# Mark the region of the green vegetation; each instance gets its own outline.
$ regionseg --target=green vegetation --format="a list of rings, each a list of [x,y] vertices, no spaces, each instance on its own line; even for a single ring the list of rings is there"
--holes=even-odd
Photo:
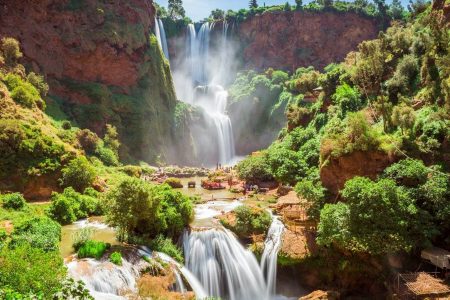
[[[442,153],[448,152],[449,128],[449,87],[450,70],[444,61],[448,60],[450,35],[444,29],[442,9],[427,7],[420,12],[414,11],[409,23],[395,24],[375,40],[362,42],[356,52],[349,53],[344,62],[330,65],[320,72],[311,68],[300,68],[291,74],[279,76],[278,91],[269,97],[270,91],[274,91],[273,75],[277,72],[269,69],[263,75],[252,72],[240,74],[229,92],[235,104],[258,97],[258,108],[271,113],[281,110],[287,118],[287,127],[281,130],[276,141],[266,149],[241,161],[237,169],[240,177],[250,183],[261,181],[260,174],[284,184],[295,185],[295,191],[306,203],[308,217],[318,223],[318,241],[321,246],[345,254],[369,254],[373,257],[380,257],[388,253],[412,253],[431,245],[449,247],[449,225],[443,221],[449,211],[444,204],[448,196],[449,176],[447,159]],[[371,157],[371,153],[400,160],[390,166],[375,180],[359,177],[348,180],[339,194],[329,192],[330,179],[321,170],[331,167],[340,171],[340,157],[351,157],[356,151]],[[403,15],[393,3],[388,14]],[[259,99],[258,90],[263,86],[266,92]],[[378,9],[389,9],[385,6],[378,4]]]
[[[91,186],[96,176],[95,170],[86,157],[80,156],[70,161],[67,166],[62,169],[62,175],[61,182],[64,187],[72,186],[75,190],[80,192]]]
[[[110,245],[103,242],[91,240],[88,240],[79,246],[77,253],[78,258],[93,258],[100,259],[108,248],[110,248]]]
[[[173,188],[182,188],[183,186],[180,179],[171,177],[169,178],[168,178],[163,182]]]
[[[120,252],[114,252],[110,254],[109,260],[113,263],[119,266],[123,265],[122,264],[122,256]]]
[[[183,258],[182,250],[174,244],[170,238],[166,238],[162,235],[159,235],[151,241],[150,246],[152,250],[164,253],[170,256],[180,263],[183,263],[184,259]]]
[[[20,193],[14,193],[12,194],[0,195],[0,203],[1,201],[3,207],[7,209],[20,210],[26,207],[26,201]]]
[[[251,236],[251,235],[266,234],[270,226],[272,219],[270,215],[267,211],[257,207],[246,205],[242,205],[235,209],[234,213],[236,217],[236,221],[235,224],[228,224],[226,221],[222,220],[222,224],[226,227],[231,229],[234,232],[241,238],[247,238]]]
[[[108,221],[117,228],[119,240],[125,240],[134,236],[140,236],[149,238],[153,238],[161,234],[171,237],[177,237],[193,217],[193,207],[192,200],[188,197],[180,193],[175,191],[167,185],[154,186],[136,178],[130,178],[124,180],[115,188],[109,192],[107,196],[108,204]]]
[[[94,215],[100,215],[103,213],[103,209],[99,199],[100,194],[91,188],[86,189],[84,195],[77,192],[71,187],[64,189],[63,193],[54,193],[52,196],[52,202],[48,210],[48,215],[53,219],[63,225],[70,224],[79,219]]]

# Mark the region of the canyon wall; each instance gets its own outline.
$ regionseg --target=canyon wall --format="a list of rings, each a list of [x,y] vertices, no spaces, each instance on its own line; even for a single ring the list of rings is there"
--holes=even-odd
[[[236,27],[238,38],[243,48],[242,52],[242,58],[246,69],[264,69],[270,67],[293,71],[300,66],[313,66],[320,69],[331,63],[342,61],[349,52],[357,49],[357,45],[362,41],[376,38],[381,28],[377,19],[350,12],[308,12],[297,11],[293,12],[278,12],[266,13],[252,17],[243,22]]]
[[[118,127],[122,143],[121,156],[126,159],[154,161],[160,153],[168,153],[173,140],[172,125],[176,99],[168,63],[163,57],[155,37],[151,35],[154,24],[155,8],[150,0],[109,1],[87,0],[26,0],[22,1],[10,0],[0,0],[0,37],[10,36],[19,40],[24,54],[23,62],[27,68],[45,75],[50,87],[48,101],[48,113],[56,119],[69,117],[78,126],[91,129],[99,134],[103,133],[106,123],[110,123]]]

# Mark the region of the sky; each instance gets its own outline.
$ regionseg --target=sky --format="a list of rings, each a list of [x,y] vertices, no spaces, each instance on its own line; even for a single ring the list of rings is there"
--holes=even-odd
[[[249,1],[247,0],[183,0],[183,5],[186,11],[186,15],[194,21],[199,21],[209,16],[212,10],[219,8],[226,11],[227,9],[237,10],[248,7]],[[264,3],[268,6],[275,5],[285,4],[287,0],[258,0],[258,4],[262,6]],[[167,7],[167,0],[155,0],[155,2],[163,6]],[[405,7],[409,0],[401,0],[401,1]],[[295,4],[295,0],[288,0],[293,5]],[[386,2],[390,4],[391,0],[388,0]],[[304,1],[304,3],[308,3],[310,1]]]

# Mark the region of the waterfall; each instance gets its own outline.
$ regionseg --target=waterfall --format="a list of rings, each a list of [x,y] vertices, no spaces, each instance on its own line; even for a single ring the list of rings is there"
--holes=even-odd
[[[221,85],[223,79],[227,74],[227,56],[226,52],[228,24],[225,23],[222,31],[221,48],[223,49],[217,57],[210,57],[210,34],[213,27],[210,23],[203,23],[197,33],[194,24],[189,24],[187,29],[186,48],[186,59],[190,74],[191,85],[194,87],[192,95],[186,96],[185,102],[193,104],[202,108],[206,118],[210,121],[211,130],[208,132],[209,138],[214,138],[215,142],[206,144],[204,142],[198,147],[206,149],[216,157],[214,163],[226,164],[231,161],[235,155],[235,149],[233,133],[231,121],[226,112],[228,96],[228,94]],[[217,64],[218,69],[211,67]],[[186,86],[182,84],[176,84],[176,86]]]
[[[122,258],[122,266],[118,266],[107,261],[99,261],[92,259],[85,259],[80,261],[76,260],[72,261],[67,264],[68,272],[72,278],[83,281],[89,291],[97,300],[118,299],[125,299],[117,295],[129,293],[133,293],[137,292],[136,281],[140,274],[140,269],[139,265]]]
[[[265,293],[266,287],[262,272],[253,254],[242,246],[230,231],[222,229],[209,229],[209,230],[193,232],[189,233],[185,232],[183,242],[186,266],[198,279],[207,293],[208,297],[219,297],[223,299],[238,300],[251,300],[256,299],[265,300],[269,299]]]
[[[275,295],[276,289],[277,262],[278,253],[281,246],[281,239],[284,229],[284,224],[280,221],[278,217],[273,216],[273,220],[271,225],[268,231],[266,239],[264,245],[264,249],[260,265],[266,280],[267,288],[266,293],[270,296]]]
[[[159,44],[167,60],[170,60],[166,35],[163,23],[161,19],[159,19],[155,18],[155,34],[157,38]]]

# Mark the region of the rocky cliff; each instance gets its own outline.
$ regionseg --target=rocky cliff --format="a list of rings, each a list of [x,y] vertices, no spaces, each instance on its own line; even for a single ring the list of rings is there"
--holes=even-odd
[[[155,37],[151,35],[153,26],[155,9],[151,0],[108,1],[88,0],[26,0],[22,1],[10,0],[0,0],[0,37],[11,36],[19,40],[23,48],[24,62],[28,69],[44,74],[50,86],[48,113],[56,118],[61,115],[61,111],[81,127],[89,128],[101,134],[107,122],[113,124],[118,128],[123,145],[122,154],[124,158],[155,160],[158,154],[168,149],[172,139],[171,126],[176,99],[168,64],[163,58]]]
[[[376,19],[350,12],[307,12],[297,11],[295,12],[273,12],[255,16],[248,19],[236,27],[238,37],[243,47],[243,60],[246,68],[253,69],[264,69],[270,67],[279,69],[294,70],[301,66],[313,66],[317,68],[322,68],[331,63],[342,61],[349,52],[356,49],[358,44],[362,41],[376,38],[380,28]]]

